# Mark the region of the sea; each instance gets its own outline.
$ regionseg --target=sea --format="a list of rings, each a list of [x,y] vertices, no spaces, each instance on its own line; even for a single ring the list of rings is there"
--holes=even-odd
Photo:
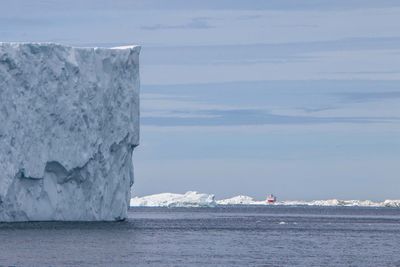
[[[0,266],[351,266],[370,267],[400,266],[400,208],[344,207],[276,206],[232,206],[208,208],[152,208],[144,207],[130,208],[128,220],[119,222],[52,222],[0,223]]]

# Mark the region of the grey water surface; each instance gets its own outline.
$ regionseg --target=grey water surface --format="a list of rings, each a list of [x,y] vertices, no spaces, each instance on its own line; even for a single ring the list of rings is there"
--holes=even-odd
[[[334,207],[242,206],[238,207],[197,208],[130,208],[128,220],[121,222],[95,222],[91,223],[75,222],[54,222],[4,223],[0,224],[0,266],[235,266],[400,266],[400,209],[390,208]]]

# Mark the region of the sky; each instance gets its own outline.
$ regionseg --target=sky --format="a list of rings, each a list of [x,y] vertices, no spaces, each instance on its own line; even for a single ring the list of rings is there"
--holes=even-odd
[[[54,42],[78,46],[100,46],[109,47],[130,44],[141,44],[141,145],[134,151],[135,183],[132,193],[139,196],[163,192],[181,193],[191,190],[215,194],[217,199],[242,194],[261,199],[272,192],[280,199],[326,199],[330,198],[379,200],[400,197],[400,1],[344,0],[331,1],[313,0],[167,0],[75,0],[65,1],[43,0],[1,0],[0,7],[5,11],[0,14],[0,41],[17,41]]]

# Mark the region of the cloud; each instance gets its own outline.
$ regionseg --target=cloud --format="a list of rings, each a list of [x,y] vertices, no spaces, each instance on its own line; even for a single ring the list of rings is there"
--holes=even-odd
[[[400,94],[397,81],[339,81],[282,81],[199,84],[148,86],[143,86],[142,107],[143,124],[153,126],[164,126],[201,127],[259,125],[307,126],[321,124],[343,123],[347,125],[351,123],[361,125],[384,123],[398,123],[400,116],[398,101]],[[192,119],[191,123],[188,118]]]
[[[393,56],[397,56],[399,52],[400,42],[400,37],[377,37],[375,38],[346,38],[334,40],[318,41],[291,42],[272,44],[263,43],[243,44],[206,45],[184,46],[148,46],[143,48],[143,63],[150,65],[218,65],[225,64],[229,65],[240,64],[283,64],[291,62],[302,62],[317,63],[320,61],[326,62],[328,60],[332,63],[332,59],[326,58],[328,52],[347,52],[351,56],[357,53],[363,53],[367,58],[373,53],[381,51]],[[321,71],[320,74],[360,74],[367,75],[372,73],[357,71]],[[377,64],[376,71],[372,74],[397,74],[395,67],[392,67],[394,71],[387,71]],[[166,26],[158,25],[147,28],[150,30],[183,28],[184,25]],[[353,62],[348,65],[358,67],[357,62]]]
[[[384,92],[362,92],[342,93],[337,95],[344,97],[347,100],[354,102],[361,102],[375,100],[380,100],[389,99],[400,98],[400,91],[388,91]]]
[[[327,117],[323,117],[287,115],[282,115],[274,114],[265,110],[253,109],[231,109],[227,110],[203,110],[195,112],[173,111],[167,116],[142,116],[142,125],[167,126],[219,126],[242,125],[270,125],[293,124],[312,124],[347,123],[359,124],[360,123],[371,123],[400,122],[400,117]],[[183,116],[187,113],[192,116]],[[198,117],[194,115],[198,113]]]
[[[252,20],[261,18],[265,17],[262,15],[242,15],[235,18],[238,20]]]
[[[162,30],[183,29],[205,29],[214,28],[214,26],[211,26],[208,21],[208,18],[200,17],[202,18],[192,18],[190,22],[183,24],[171,25],[161,24],[157,24],[149,26],[142,26],[141,29],[146,30],[154,31],[155,30]]]
[[[320,27],[316,24],[277,24],[272,26],[275,26],[273,27],[282,28],[313,28]]]

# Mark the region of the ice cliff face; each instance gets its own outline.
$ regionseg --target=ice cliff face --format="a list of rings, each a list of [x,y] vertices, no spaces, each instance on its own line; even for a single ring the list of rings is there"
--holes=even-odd
[[[134,46],[111,49],[101,48],[76,48],[53,44],[16,44],[0,43],[0,221],[73,220],[120,220],[125,218],[130,198],[130,188],[133,182],[132,152],[139,141],[139,58],[140,47]]]

